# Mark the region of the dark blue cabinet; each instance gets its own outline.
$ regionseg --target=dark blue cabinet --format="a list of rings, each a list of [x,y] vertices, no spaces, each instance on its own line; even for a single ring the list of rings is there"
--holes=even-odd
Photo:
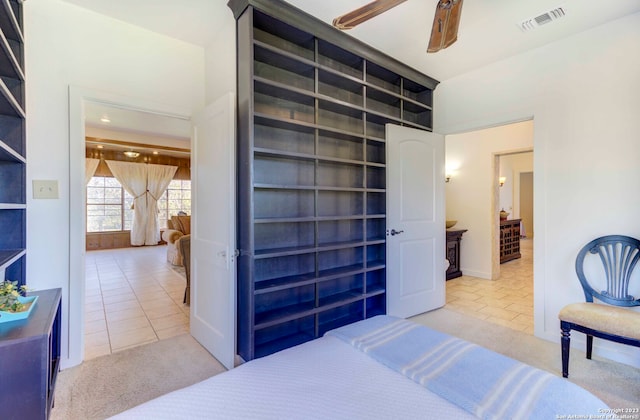
[[[47,419],[53,406],[55,385],[59,369],[60,357],[61,313],[61,289],[52,289],[30,293],[39,297],[28,319],[0,323],[0,417],[4,420]]]

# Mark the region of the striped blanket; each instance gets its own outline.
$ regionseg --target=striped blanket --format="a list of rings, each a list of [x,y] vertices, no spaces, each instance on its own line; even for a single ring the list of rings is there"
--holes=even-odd
[[[348,343],[388,367],[402,374],[442,397],[482,419],[554,419],[564,415],[595,415],[607,407],[603,402],[582,388],[566,380],[466,341],[436,331],[409,321],[388,316],[379,316],[333,330],[326,333]]]

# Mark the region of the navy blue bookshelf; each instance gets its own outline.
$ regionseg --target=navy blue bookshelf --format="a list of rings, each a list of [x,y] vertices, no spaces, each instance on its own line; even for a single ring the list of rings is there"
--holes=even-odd
[[[277,0],[231,0],[228,4],[237,20],[238,116],[238,242],[240,250],[238,261],[238,354],[247,361],[320,337],[328,330],[386,312],[386,159],[385,124],[390,123],[431,131],[433,90],[437,82],[284,2]]]
[[[22,3],[16,0],[0,0],[0,232],[0,280],[16,281],[21,285],[26,284],[25,270],[26,266],[26,183],[25,106],[24,46],[22,15]]]

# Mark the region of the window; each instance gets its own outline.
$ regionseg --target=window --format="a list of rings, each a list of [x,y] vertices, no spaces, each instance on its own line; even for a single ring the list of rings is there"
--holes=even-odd
[[[159,200],[158,202],[159,220],[159,228],[166,228],[168,219],[172,216],[178,214],[178,212],[183,211],[189,215],[191,211],[191,180],[177,180],[173,179],[170,183],[167,190]]]
[[[115,178],[94,176],[87,186],[87,201],[86,205],[87,217],[87,232],[106,232],[131,230],[133,215],[133,197],[124,190],[121,185]],[[167,190],[158,201],[159,223],[159,228],[166,228],[167,220],[170,216],[176,215],[180,210],[190,214],[191,208],[191,180],[172,180]]]
[[[109,177],[92,177],[87,186],[87,232],[97,232],[120,231],[130,229],[133,211],[129,209],[133,200],[131,196],[125,192],[121,185],[115,178]],[[129,204],[126,212],[123,207],[125,203]]]

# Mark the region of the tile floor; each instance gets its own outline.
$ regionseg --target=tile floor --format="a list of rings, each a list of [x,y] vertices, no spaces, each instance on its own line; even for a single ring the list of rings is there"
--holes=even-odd
[[[189,307],[182,303],[185,285],[184,278],[175,272],[166,260],[166,246],[158,246],[87,252],[86,263],[85,360],[187,332],[189,328]],[[450,280],[446,284],[447,308],[472,316],[528,333],[533,335],[533,244],[531,239],[522,239],[521,244],[522,258],[502,264],[500,278],[494,281],[465,276]]]
[[[533,334],[533,239],[521,239],[521,258],[501,264],[501,274],[498,280],[481,279],[469,276],[463,276],[446,282],[447,308],[478,318],[531,334]]]
[[[158,246],[96,251],[89,251],[86,255],[85,353],[85,360],[139,345],[182,334],[189,331],[189,307],[183,304],[185,281],[183,277],[171,269],[171,264],[166,261],[166,246]]]

